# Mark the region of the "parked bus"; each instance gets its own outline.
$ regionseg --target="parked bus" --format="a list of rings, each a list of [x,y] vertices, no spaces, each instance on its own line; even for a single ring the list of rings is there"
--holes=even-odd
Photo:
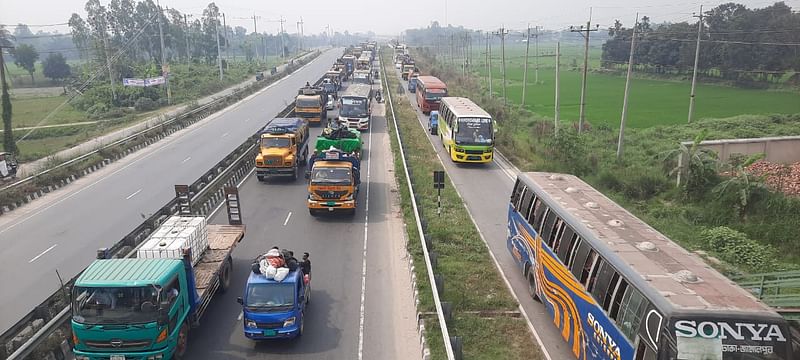
[[[432,110],[438,110],[440,99],[447,96],[447,88],[444,82],[433,76],[419,76],[417,79],[417,103],[424,114],[428,114]]]
[[[794,359],[789,326],[784,318],[705,263],[697,256],[684,249],[575,176],[549,173],[521,173],[512,191],[508,212],[508,248],[528,284],[531,295],[543,303],[574,355],[580,359],[629,359],[634,360],[709,359],[729,360]]]
[[[467,98],[459,97],[443,97],[439,109],[438,133],[444,147],[448,152],[452,161],[457,162],[484,163],[492,161],[494,144],[494,123],[492,117],[484,110]],[[417,94],[422,91],[417,84]]]

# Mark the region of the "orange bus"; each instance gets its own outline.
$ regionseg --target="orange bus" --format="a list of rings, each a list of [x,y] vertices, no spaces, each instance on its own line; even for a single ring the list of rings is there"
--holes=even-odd
[[[424,114],[428,114],[433,110],[438,110],[441,98],[447,96],[447,88],[445,83],[433,76],[419,76],[417,79],[417,87],[416,91],[417,97],[417,104]]]

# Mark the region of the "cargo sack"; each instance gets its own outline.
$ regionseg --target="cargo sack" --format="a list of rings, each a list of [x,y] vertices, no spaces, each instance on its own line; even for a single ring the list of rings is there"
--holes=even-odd
[[[276,269],[276,272],[274,276],[274,280],[280,282],[282,282],[286,277],[289,273],[289,269],[285,267],[280,268]]]

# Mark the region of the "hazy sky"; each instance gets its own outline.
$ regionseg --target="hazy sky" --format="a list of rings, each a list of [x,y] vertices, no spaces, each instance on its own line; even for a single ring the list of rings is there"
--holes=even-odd
[[[301,15],[305,23],[305,33],[321,33],[327,24],[337,31],[363,32],[371,30],[379,34],[394,35],[405,29],[427,26],[435,19],[442,24],[447,23],[478,29],[495,29],[503,25],[511,29],[523,29],[529,24],[543,26],[548,29],[559,29],[574,25],[585,24],[589,16],[589,7],[593,8],[593,22],[606,29],[616,19],[620,19],[626,24],[633,23],[636,12],[650,16],[653,22],[670,21],[690,21],[692,13],[698,11],[701,4],[708,8],[727,2],[719,0],[694,1],[688,0],[603,0],[591,1],[569,0],[546,1],[526,0],[453,0],[352,1],[312,0],[219,0],[215,2],[225,14],[229,25],[243,26],[252,31],[253,19],[242,19],[255,15],[262,17],[258,23],[259,31],[277,32],[279,25],[276,21],[281,15],[286,19],[285,27],[287,32],[294,33]],[[16,24],[21,22],[34,25],[65,23],[74,11],[84,16],[85,0],[0,0],[0,24]],[[161,0],[162,6],[175,8],[186,13],[199,15],[210,1],[204,0]],[[752,8],[770,6],[774,0],[741,0],[737,2]],[[57,29],[62,32],[68,32],[67,26],[50,27],[32,27],[32,31]],[[800,0],[786,0],[786,4],[800,11]],[[111,0],[100,0],[105,5]]]

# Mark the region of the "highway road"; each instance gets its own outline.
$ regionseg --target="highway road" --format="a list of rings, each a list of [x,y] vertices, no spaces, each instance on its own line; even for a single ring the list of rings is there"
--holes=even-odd
[[[174,197],[174,185],[191,183],[260,128],[274,115],[292,101],[298,88],[308,82],[315,82],[342,53],[342,49],[333,49],[325,52],[308,65],[258,93],[240,102],[117,162],[45,197],[0,218],[0,289],[0,332],[4,331],[55,291],[59,283],[54,271],[58,270],[64,279],[72,278],[93,260],[96,248],[113,245],[142,221],[142,214],[150,214]]]
[[[306,206],[306,184],[302,179],[294,182],[277,179],[262,183],[251,174],[239,187],[244,222],[247,226],[247,234],[234,253],[234,269],[231,290],[213,300],[200,327],[190,333],[188,359],[412,359],[420,357],[413,297],[405,255],[402,219],[395,182],[383,104],[378,104],[373,111],[372,128],[362,136],[365,148],[361,171],[362,182],[355,216],[310,216]],[[240,305],[236,303],[236,297],[242,295],[252,259],[275,245],[292,250],[298,258],[305,250],[312,255],[312,295],[306,314],[305,333],[298,339],[291,341],[252,342],[243,335]],[[211,218],[211,223],[225,223],[227,219],[224,209]],[[315,139],[320,130],[312,128],[311,139]]]
[[[541,303],[533,301],[527,290],[527,283],[515,264],[506,246],[507,224],[507,206],[518,170],[502,157],[496,157],[494,162],[486,164],[457,164],[451,161],[438,136],[428,134],[429,139],[438,156],[442,161],[447,174],[462,197],[481,235],[494,255],[504,275],[512,287],[514,292],[535,330],[536,335],[551,359],[570,359],[574,357],[554,325],[552,319]],[[403,91],[415,109],[423,131],[427,128],[428,117],[418,109],[415,94]],[[400,79],[404,89],[407,89],[407,82]],[[396,76],[400,76],[399,71],[395,71]]]

